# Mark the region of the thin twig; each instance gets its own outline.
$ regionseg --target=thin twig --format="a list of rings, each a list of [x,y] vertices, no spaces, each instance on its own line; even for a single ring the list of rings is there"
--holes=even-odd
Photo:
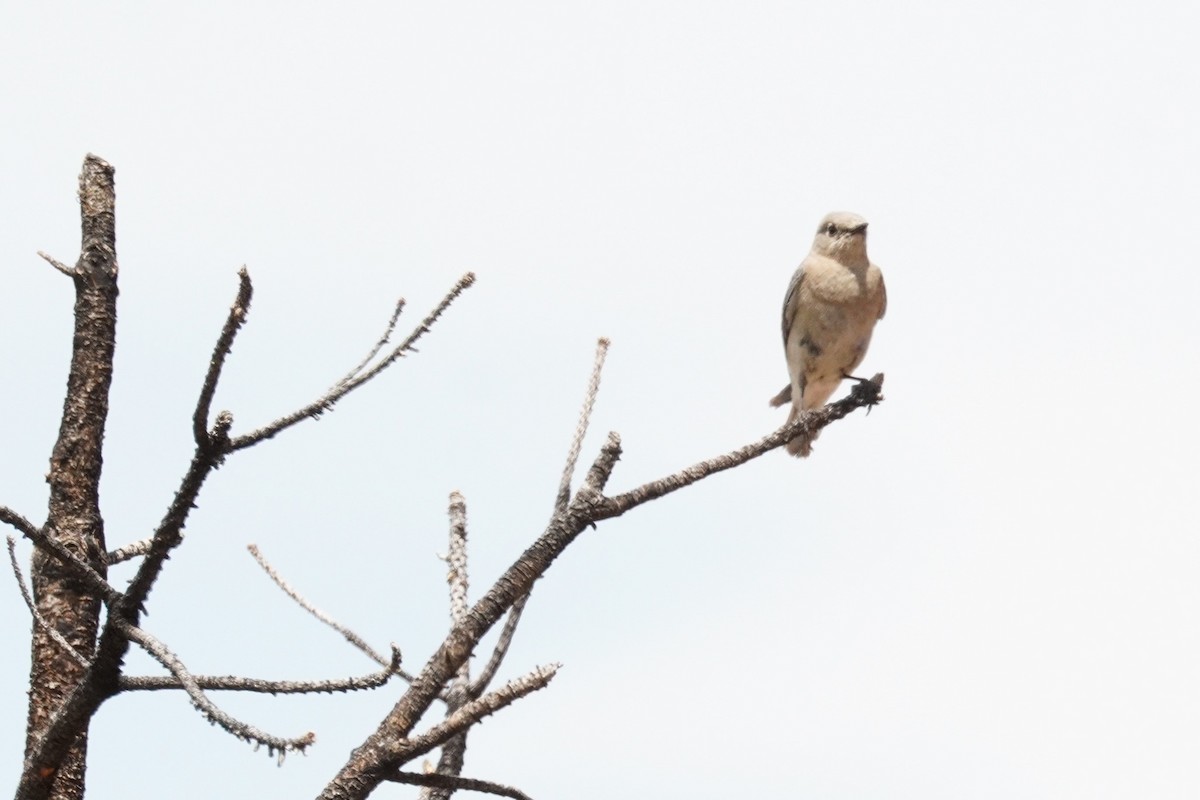
[[[74,278],[77,274],[75,269],[61,262],[44,252],[39,250],[36,254],[57,270],[70,277]]]
[[[0,505],[0,522],[3,522],[11,526],[27,538],[35,541],[42,535],[41,530],[26,518],[14,510],[6,506]]]
[[[247,549],[259,565],[277,586],[306,611],[323,623],[338,632],[351,644],[381,666],[388,666],[391,662],[375,650],[357,634],[314,606],[284,579],[264,557],[256,544],[249,544]],[[396,673],[406,680],[411,681],[411,676],[397,666]]]
[[[448,553],[446,559],[449,569],[447,576],[450,596],[450,614],[452,623],[456,625],[462,621],[468,610],[468,588],[466,510],[465,499],[461,493],[456,491],[451,493],[449,506],[450,526]]]
[[[515,788],[492,782],[437,773],[419,773],[396,771],[387,776],[387,780],[397,783],[440,789],[472,791],[497,795],[515,800],[532,800],[529,796]]]
[[[424,733],[397,743],[394,755],[398,763],[404,763],[428,752],[477,723],[486,716],[493,714],[523,697],[548,685],[561,665],[554,664],[536,668],[528,674],[507,683],[499,689],[467,703],[451,714],[442,722],[432,727]]]
[[[120,563],[145,554],[149,552],[153,544],[153,539],[149,537],[114,550],[108,552],[105,557],[105,563],[109,566]]]
[[[389,341],[392,334],[393,334],[399,318],[405,306],[405,300],[401,297],[396,304],[383,334],[363,359],[351,370],[330,388],[331,392],[353,380],[376,356]]]
[[[399,668],[400,660],[400,651],[393,647],[393,662],[380,671],[359,677],[318,681],[274,681],[232,676],[193,676],[193,680],[199,688],[208,691],[240,691],[277,694],[305,694],[356,691],[377,688],[386,684]],[[178,689],[186,688],[179,678],[168,676],[121,676],[119,688],[123,691],[148,691]]]
[[[142,629],[119,618],[112,618],[113,624],[122,635],[139,645],[178,679],[194,705],[204,716],[236,737],[256,745],[265,745],[271,755],[276,755],[281,763],[287,752],[294,750],[303,752],[316,741],[312,731],[294,739],[286,739],[266,733],[223,712],[205,696],[202,689],[177,657],[154,637]]]
[[[345,382],[338,384],[315,401],[250,433],[232,438],[229,444],[229,451],[240,450],[272,437],[307,418],[315,418],[328,411],[347,394],[370,380],[408,352],[455,300],[460,295],[475,282],[474,273],[466,273],[434,309],[403,342],[398,345],[385,357],[368,370]]]
[[[494,678],[508,652],[523,611],[531,595],[525,594],[514,602],[508,613],[505,622],[491,656],[476,679],[471,684],[468,694],[474,698],[480,696]]]
[[[15,538],[9,534],[7,538],[8,550],[13,573],[23,599],[36,624],[78,664],[85,669],[90,668],[90,663],[87,658],[77,651],[61,633],[51,626],[47,622],[37,610],[28,589],[15,554]]]
[[[560,512],[566,508],[570,497],[570,483],[581,451],[582,443],[587,431],[595,401],[598,393],[602,369],[610,343],[608,339],[602,337],[597,342],[593,367],[581,412],[569,449],[567,460],[561,478],[555,503],[555,511]]]
[[[239,290],[214,348],[206,375],[193,417],[193,434],[198,447],[207,447],[212,444],[208,428],[208,419],[213,399],[224,363],[231,350],[235,337],[246,319],[253,294],[253,287],[247,270],[244,265],[238,272],[239,282]]]

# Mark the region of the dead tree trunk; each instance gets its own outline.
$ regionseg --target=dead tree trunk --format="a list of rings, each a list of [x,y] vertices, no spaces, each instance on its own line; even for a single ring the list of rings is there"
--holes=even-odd
[[[115,344],[118,265],[116,260],[114,170],[102,159],[88,155],[78,182],[82,220],[82,250],[76,266],[69,270],[75,290],[73,350],[59,434],[52,453],[48,481],[51,490],[45,532],[103,576],[106,572],[104,526],[99,507],[99,485]],[[102,601],[98,593],[83,584],[76,572],[38,549],[32,561],[32,581],[37,611],[80,653],[91,656],[97,636]],[[52,716],[81,681],[86,669],[35,623],[33,631],[26,755],[48,730]],[[61,800],[81,800],[85,789],[87,730],[85,726],[70,747],[69,756],[60,764],[43,767],[54,771],[51,797]]]

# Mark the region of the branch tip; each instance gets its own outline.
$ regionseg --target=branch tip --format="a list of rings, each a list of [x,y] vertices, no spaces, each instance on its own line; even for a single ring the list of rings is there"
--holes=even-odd
[[[238,291],[212,353],[209,367],[206,374],[193,416],[193,433],[197,447],[206,450],[220,444],[209,436],[207,421],[220,377],[225,361],[231,351],[234,340],[247,317],[253,295],[253,286],[247,269],[244,265],[238,270],[239,284]]]
[[[475,281],[472,272],[460,279],[428,316],[398,345],[386,356],[367,369],[367,365],[383,347],[382,339],[372,350],[366,359],[354,368],[317,400],[254,431],[231,439],[228,450],[240,450],[272,437],[308,418],[315,418],[332,409],[347,394],[369,381],[407,353],[415,350],[415,344],[432,326],[461,293]],[[402,301],[394,313],[393,317],[399,317]],[[390,330],[385,336],[390,336]]]
[[[405,680],[411,682],[412,676],[399,667],[399,650],[393,645],[391,659],[385,658],[376,651],[360,636],[349,628],[339,623],[330,616],[318,609],[285,580],[266,559],[255,544],[248,544],[247,550],[275,584],[303,609],[320,621],[337,632],[352,645],[381,666],[388,667],[395,663],[394,672]]]
[[[600,337],[597,342],[592,371],[578,421],[570,443],[566,462],[555,499],[555,513],[562,513],[567,507],[570,497],[570,485],[588,428],[600,385],[602,371],[610,341],[605,337]]]
[[[48,254],[39,250],[36,254],[57,270],[66,275],[73,278],[77,274],[75,269],[59,261]]]

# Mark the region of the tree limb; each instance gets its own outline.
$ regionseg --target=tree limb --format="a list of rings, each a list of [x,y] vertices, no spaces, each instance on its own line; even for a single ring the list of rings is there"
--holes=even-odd
[[[98,594],[106,605],[111,605],[121,598],[121,593],[108,583],[102,575],[68,549],[60,542],[32,524],[26,518],[6,507],[0,505],[0,521],[11,525],[33,542],[36,547],[53,557],[63,566],[73,571],[77,579],[83,582],[88,589]]]
[[[515,788],[492,782],[435,773],[419,773],[396,771],[385,778],[392,782],[440,789],[473,791],[492,794],[517,800],[532,800],[528,796]]]
[[[149,552],[153,544],[153,537],[146,538],[129,544],[108,552],[105,557],[106,564],[110,566],[120,563],[145,554]]]
[[[356,375],[348,380],[344,379],[315,401],[250,433],[232,438],[229,445],[230,451],[240,450],[272,437],[307,418],[315,418],[328,411],[347,394],[369,381],[412,349],[415,344],[432,326],[453,302],[459,296],[475,282],[474,273],[466,273],[418,327],[386,357],[367,370]]]
[[[210,439],[208,428],[208,419],[211,406],[225,361],[231,351],[235,337],[246,320],[253,294],[253,287],[247,270],[244,265],[239,271],[239,289],[214,349],[193,417],[193,433],[196,445],[201,448],[210,447],[217,443]]]
[[[465,499],[461,493],[454,491],[451,495],[448,509],[450,521],[448,550],[445,560],[449,568],[447,575],[451,628],[460,625],[468,613],[468,588],[467,513]],[[459,776],[464,765],[468,731],[464,730],[450,738],[442,745],[436,770],[437,774],[453,777]],[[447,717],[457,711],[472,698],[468,696],[470,681],[470,659],[461,665],[443,694],[447,703]],[[454,790],[439,787],[427,787],[420,792],[419,800],[448,800]]]
[[[200,689],[208,691],[239,691],[278,694],[305,694],[355,691],[377,688],[385,684],[396,674],[400,664],[400,651],[393,647],[391,664],[379,671],[365,676],[321,681],[278,681],[254,679],[236,676],[193,676],[192,680]],[[181,689],[187,688],[180,678],[169,676],[120,676],[120,687],[121,691],[147,691]]]
[[[756,443],[696,465],[611,499],[602,494],[621,453],[620,437],[611,432],[575,496],[562,511],[554,514],[545,532],[509,567],[454,629],[413,680],[408,690],[323,791],[321,800],[363,800],[388,774],[416,755],[407,737],[442,687],[468,658],[482,637],[519,598],[528,593],[534,583],[586,527],[687,486],[711,474],[731,468],[781,446],[799,434],[817,430],[861,407],[870,407],[881,400],[882,374],[855,386],[849,397],[804,415],[792,425],[786,425]]]
[[[468,691],[469,696],[474,698],[480,696],[494,678],[509,650],[523,611],[531,595],[525,594],[516,600],[508,612],[505,622],[489,660],[479,674],[472,683]]]
[[[294,750],[302,752],[315,742],[315,735],[311,732],[292,739],[286,739],[268,734],[223,712],[205,696],[201,688],[180,660],[158,640],[142,629],[123,620],[117,618],[114,623],[117,630],[129,640],[135,642],[172,673],[187,693],[193,704],[210,722],[218,725],[236,737],[257,745],[265,745],[270,753],[282,761],[287,752]]]
[[[608,339],[603,337],[598,339],[592,372],[577,426],[572,437],[567,459],[561,478],[555,502],[555,511],[560,512],[565,509],[570,497],[570,484],[589,424],[594,405],[599,389],[601,374],[610,343]]]
[[[390,340],[391,335],[393,334],[399,318],[405,306],[405,300],[401,297],[396,304],[384,332],[381,337],[373,346],[365,357],[329,390],[333,391],[350,382],[364,370]]]
[[[351,629],[341,624],[325,613],[316,608],[282,577],[264,557],[256,544],[249,544],[247,549],[256,561],[278,587],[306,611],[323,623],[338,632],[351,644],[377,663],[388,668],[391,662],[376,651],[361,637]],[[395,672],[407,681],[412,681],[412,676],[400,668],[397,661]],[[393,645],[393,655],[399,652]]]
[[[560,665],[555,664],[537,668],[528,674],[507,683],[502,687],[479,698],[466,703],[440,723],[432,727],[423,734],[398,742],[392,755],[401,764],[428,752],[477,723],[485,717],[495,713],[523,697],[546,686],[554,678]]]
[[[47,635],[60,646],[65,653],[81,667],[86,670],[90,665],[88,659],[82,654],[41,616],[35,605],[27,587],[15,553],[15,539],[10,535],[6,537],[12,571],[22,597],[35,623]]]
[[[69,277],[75,277],[76,273],[74,268],[70,267],[54,258],[48,254],[39,250],[36,254],[57,270]]]
[[[784,426],[759,441],[726,454],[703,461],[669,476],[647,483],[635,489],[613,497],[602,498],[596,504],[592,519],[596,521],[619,516],[636,507],[690,485],[712,474],[734,468],[779,447],[798,435],[814,433],[859,408],[868,408],[882,401],[881,389],[884,375],[878,374],[871,379],[856,384],[849,395],[820,409],[806,412],[793,424]]]

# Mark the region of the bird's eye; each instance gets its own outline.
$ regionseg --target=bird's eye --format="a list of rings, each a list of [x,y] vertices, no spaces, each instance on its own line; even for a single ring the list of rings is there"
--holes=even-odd
[[[832,236],[837,233],[837,229],[836,225],[832,223],[828,223],[825,227],[825,234]]]

